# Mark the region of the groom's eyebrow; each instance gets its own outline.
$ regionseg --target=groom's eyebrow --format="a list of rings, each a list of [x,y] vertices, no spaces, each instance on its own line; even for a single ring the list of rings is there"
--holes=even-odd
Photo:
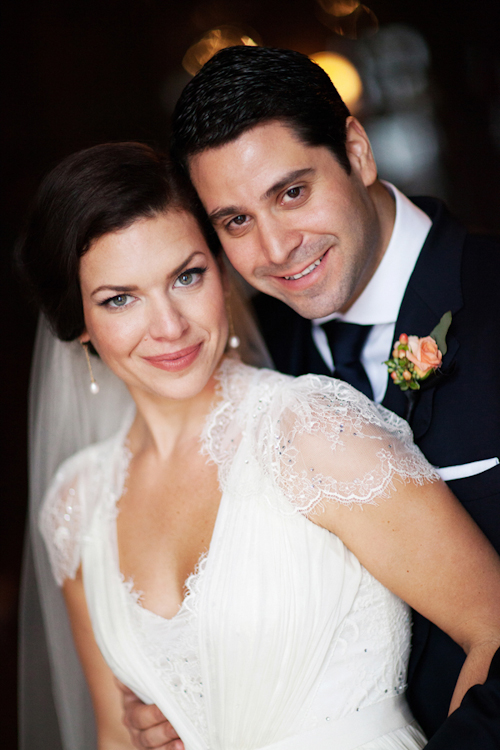
[[[209,214],[209,220],[214,224],[216,224],[222,220],[230,216],[237,215],[245,212],[236,206],[228,206],[223,208],[217,209]]]
[[[261,201],[265,201],[292,183],[307,175],[312,174],[315,170],[311,167],[294,170],[286,174],[270,187],[260,198]]]
[[[311,167],[290,171],[282,177],[262,194],[258,200],[265,201],[292,183],[307,175],[313,174],[316,171]],[[245,213],[245,209],[234,205],[216,209],[209,214],[209,219],[215,224],[227,217]]]

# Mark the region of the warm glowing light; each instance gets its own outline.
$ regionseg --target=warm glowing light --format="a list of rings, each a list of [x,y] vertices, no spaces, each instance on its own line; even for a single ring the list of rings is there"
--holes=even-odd
[[[350,108],[354,108],[359,101],[362,93],[362,85],[360,77],[354,65],[345,57],[335,53],[327,52],[319,52],[311,56],[312,60],[325,70],[340,94],[346,105]]]
[[[379,26],[377,17],[372,10],[358,0],[318,0],[317,15],[320,21],[337,34],[344,37],[352,39],[365,38],[374,35],[377,31]]]
[[[341,17],[348,16],[356,10],[360,4],[360,0],[318,0],[320,5],[326,13],[330,14],[336,17]]]
[[[218,28],[209,30],[202,38],[188,49],[183,59],[182,64],[185,70],[190,74],[194,76],[207,61],[220,50],[232,46],[260,46],[260,40],[254,31],[251,36],[239,27],[227,25]],[[256,37],[257,41],[253,38]]]

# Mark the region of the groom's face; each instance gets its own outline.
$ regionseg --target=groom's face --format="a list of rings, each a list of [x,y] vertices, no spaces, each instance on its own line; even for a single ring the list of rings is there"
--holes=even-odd
[[[370,194],[370,188],[376,180],[375,166],[364,157],[366,135],[358,123],[351,118],[348,122],[347,151],[352,169],[349,176],[331,151],[325,147],[313,147],[302,142],[290,127],[278,122],[268,122],[248,130],[235,140],[223,146],[201,152],[190,159],[190,176],[211,219],[231,263],[252,286],[283,301],[305,318],[323,317],[337,310],[346,310],[366,285],[383,253],[378,217]]]

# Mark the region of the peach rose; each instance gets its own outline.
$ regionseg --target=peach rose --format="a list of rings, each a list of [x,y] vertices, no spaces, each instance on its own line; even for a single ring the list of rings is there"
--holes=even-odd
[[[432,337],[428,336],[420,338],[416,336],[408,336],[408,345],[409,349],[406,354],[408,359],[415,365],[415,371],[418,377],[421,378],[428,374],[430,369],[435,369],[441,365],[442,359],[442,355],[435,341]]]

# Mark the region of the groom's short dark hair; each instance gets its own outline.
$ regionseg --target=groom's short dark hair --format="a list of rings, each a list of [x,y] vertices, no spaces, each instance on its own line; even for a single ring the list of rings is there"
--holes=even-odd
[[[332,151],[346,172],[350,174],[350,164],[345,150],[346,122],[349,112],[326,72],[305,55],[291,50],[256,47],[236,46],[223,49],[210,59],[183,90],[174,112],[172,148],[174,157],[187,169],[189,157],[208,149],[222,146],[236,139],[244,132],[264,122],[278,121],[290,127],[305,144],[315,146],[325,146]]]

